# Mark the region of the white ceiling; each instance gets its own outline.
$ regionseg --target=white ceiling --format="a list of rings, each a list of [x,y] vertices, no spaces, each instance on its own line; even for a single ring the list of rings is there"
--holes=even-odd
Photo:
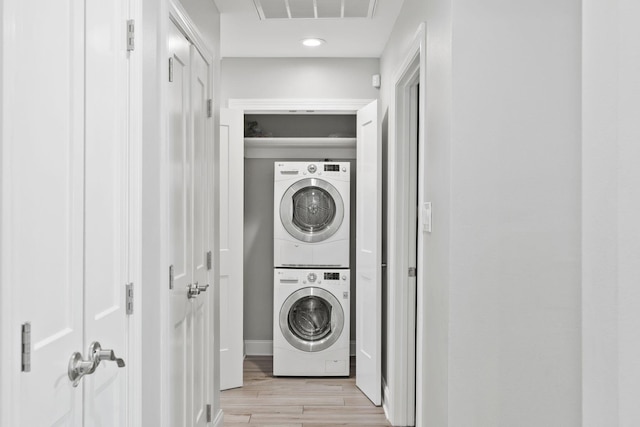
[[[402,5],[403,0],[377,0],[372,18],[333,18],[311,19],[271,19],[261,20],[253,0],[214,0],[221,14],[221,57],[380,57]],[[300,39],[311,37],[324,39],[327,43],[315,48],[309,48],[302,45]],[[327,0],[315,0],[321,2]]]

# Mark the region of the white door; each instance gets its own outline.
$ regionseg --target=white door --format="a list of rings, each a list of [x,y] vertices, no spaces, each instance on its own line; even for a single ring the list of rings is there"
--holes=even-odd
[[[169,185],[168,189],[169,235],[169,261],[171,265],[172,279],[170,292],[169,373],[169,396],[171,419],[170,426],[187,427],[206,425],[207,421],[207,404],[211,399],[209,386],[213,364],[210,351],[212,337],[209,286],[208,248],[210,244],[209,233],[209,187],[210,131],[207,107],[210,92],[209,83],[209,66],[195,48],[171,21],[167,41],[171,64],[170,80],[168,84],[168,114],[169,134],[168,155]]]
[[[244,188],[243,127],[243,114],[242,110],[221,109],[220,116],[220,302],[220,386],[222,390],[241,387],[243,383],[243,258],[244,206],[243,200]]]
[[[99,5],[87,5],[80,1],[68,1],[64,7],[45,0],[28,2],[3,1],[2,27],[13,29],[2,33],[2,132],[1,253],[1,271],[2,379],[0,386],[0,424],[10,426],[53,426],[126,425],[127,395],[123,392],[127,369],[117,369],[114,363],[102,362],[93,375],[84,376],[74,388],[68,377],[69,357],[78,350],[86,360],[89,341],[96,340],[111,345],[126,359],[124,297],[127,269],[127,222],[126,189],[128,185],[126,157],[128,143],[122,109],[128,98],[126,48],[122,31],[125,25],[120,19],[124,2],[98,12]],[[29,364],[23,363],[20,351],[23,345],[20,329],[26,323],[31,329],[30,342],[26,342]],[[93,28],[99,28],[100,37],[113,41],[108,52],[95,44]],[[115,90],[101,99],[102,85]],[[96,69],[109,66],[109,76]],[[103,162],[97,166],[96,159],[103,156]]]
[[[212,338],[210,301],[209,276],[207,261],[210,244],[209,216],[209,152],[207,148],[211,130],[208,124],[207,104],[209,97],[209,66],[192,44],[191,47],[191,107],[190,111],[193,146],[192,174],[193,202],[193,283],[208,290],[191,299],[192,308],[193,350],[190,361],[193,390],[192,405],[190,409],[193,422],[189,425],[194,427],[206,425],[206,405],[210,401],[208,380],[211,376],[213,360],[211,361],[209,344]]]
[[[129,65],[126,44],[127,0],[106,2],[86,2],[85,11],[86,26],[85,87],[85,260],[85,343],[80,351],[86,357],[87,347],[94,341],[99,342],[102,348],[112,350],[116,356],[130,362],[127,352],[126,284],[130,282],[129,272],[128,169],[129,114],[128,83]],[[102,361],[94,374],[84,377],[85,410],[84,417],[86,426],[110,425],[128,425],[125,401],[127,394],[127,373],[131,366],[121,369],[112,361]]]
[[[357,178],[356,201],[356,370],[356,384],[375,405],[381,405],[381,192],[381,145],[378,135],[377,100],[357,111]]]
[[[3,2],[2,114],[2,204],[2,263],[2,291],[3,355],[1,415],[3,426],[82,426],[82,388],[73,388],[66,375],[69,358],[74,351],[83,351],[83,305],[84,125],[83,98],[84,94],[83,1],[69,1],[64,9],[49,1],[26,2],[16,0]],[[21,372],[20,349],[21,345],[20,326],[30,321],[31,333],[31,362],[29,372]],[[36,114],[35,101],[46,108],[46,114]]]
[[[190,44],[174,24],[170,23],[168,34],[168,48],[171,64],[168,92],[168,117],[169,131],[168,146],[169,190],[169,260],[172,271],[172,280],[170,292],[170,314],[169,350],[170,376],[169,398],[171,418],[170,425],[178,427],[190,425],[190,415],[188,407],[192,399],[193,384],[189,359],[192,341],[192,302],[188,295],[188,286],[192,285],[193,261],[192,252],[193,248],[192,221],[192,193],[191,170],[193,157],[189,121],[190,99]]]

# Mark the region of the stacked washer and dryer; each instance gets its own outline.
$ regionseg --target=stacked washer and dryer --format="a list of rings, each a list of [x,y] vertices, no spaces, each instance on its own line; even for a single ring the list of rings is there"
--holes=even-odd
[[[350,251],[350,224],[350,164],[346,162],[276,162],[274,174],[274,323],[273,374],[277,376],[349,376],[350,286],[349,255]]]

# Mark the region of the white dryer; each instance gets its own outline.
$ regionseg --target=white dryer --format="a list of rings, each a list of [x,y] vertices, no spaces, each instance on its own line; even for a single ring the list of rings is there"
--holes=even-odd
[[[349,233],[350,211],[349,207],[350,181],[350,164],[346,162],[275,162],[274,185],[274,267],[308,267],[349,268]]]
[[[274,269],[274,307],[273,374],[277,376],[349,376],[350,289],[349,270]]]

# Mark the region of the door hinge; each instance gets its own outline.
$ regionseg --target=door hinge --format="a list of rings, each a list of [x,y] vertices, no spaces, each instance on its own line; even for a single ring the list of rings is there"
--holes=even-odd
[[[409,267],[408,273],[409,277],[416,277],[417,275],[417,268],[415,267]]]
[[[169,60],[168,70],[169,76],[168,75],[169,82],[173,82],[173,60],[172,56]]]
[[[208,99],[207,102],[207,117],[210,118],[212,117],[213,111],[212,99]]]
[[[31,372],[31,325],[29,321],[21,325],[21,338],[22,342],[21,349],[21,372]]]
[[[208,423],[212,421],[212,406],[211,404],[207,404],[206,407],[206,422]]]
[[[126,284],[126,314],[129,315],[133,314],[134,296],[134,287],[133,283],[128,283],[130,284]]]
[[[174,269],[173,265],[170,265],[169,268],[169,289],[172,290],[174,285]]]
[[[208,251],[206,255],[206,260],[207,270],[211,270],[212,268],[212,252],[210,251]]]
[[[131,19],[132,20],[127,20],[127,32],[126,36],[127,44],[127,51],[134,51],[135,47],[135,21]]]

